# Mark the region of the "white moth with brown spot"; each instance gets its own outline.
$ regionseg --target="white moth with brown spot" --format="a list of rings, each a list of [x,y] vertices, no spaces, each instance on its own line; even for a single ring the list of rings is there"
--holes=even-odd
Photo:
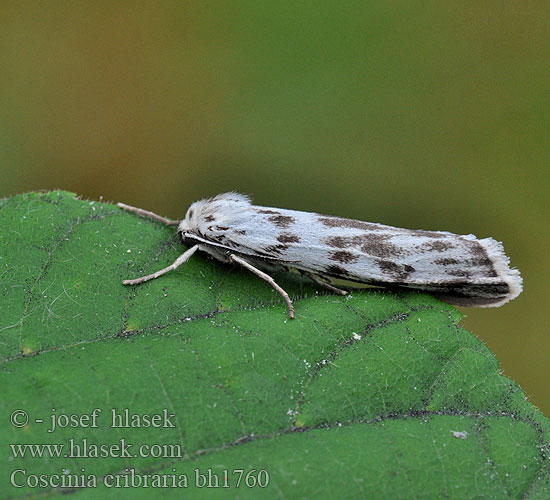
[[[252,205],[250,197],[232,192],[193,202],[182,221],[172,221],[147,211],[119,203],[119,207],[170,225],[175,225],[183,243],[189,247],[173,264],[152,274],[123,282],[127,285],[135,285],[160,276],[180,266],[198,250],[204,251],[220,261],[237,263],[265,280],[282,295],[288,306],[290,318],[295,316],[290,296],[265,271],[276,269],[296,269],[320,285],[342,295],[347,293],[330,284],[334,278],[362,284],[412,289],[427,292],[451,304],[478,307],[498,307],[518,296],[522,290],[522,279],[518,270],[509,267],[509,259],[505,254],[501,243],[491,238],[478,239],[473,235],[458,235],[443,231],[410,230],[379,224],[306,212]]]

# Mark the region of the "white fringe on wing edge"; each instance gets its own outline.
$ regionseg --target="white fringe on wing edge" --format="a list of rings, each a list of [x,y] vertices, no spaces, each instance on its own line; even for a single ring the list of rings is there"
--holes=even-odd
[[[479,305],[479,307],[498,307],[517,297],[521,292],[523,288],[522,284],[523,282],[520,272],[516,269],[509,266],[510,259],[505,253],[502,243],[492,238],[486,238],[477,241],[485,248],[488,257],[491,261],[497,274],[500,279],[508,284],[510,290],[507,296],[503,297],[500,301],[485,305]]]

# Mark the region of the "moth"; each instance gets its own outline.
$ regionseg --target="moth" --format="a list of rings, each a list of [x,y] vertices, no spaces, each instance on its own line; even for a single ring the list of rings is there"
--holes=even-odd
[[[411,230],[380,224],[307,212],[253,205],[249,197],[235,192],[228,192],[192,203],[182,221],[173,221],[148,211],[119,203],[118,207],[176,227],[182,243],[188,247],[170,266],[143,277],[122,281],[126,285],[136,285],[158,277],[177,268],[185,262],[198,250],[203,251],[219,261],[238,264],[268,282],[286,301],[290,318],[295,318],[293,305],[288,293],[267,273],[275,269],[297,270],[319,285],[344,296],[346,291],[334,286],[335,279],[362,284],[423,291],[453,305],[479,307],[498,307],[518,296],[522,290],[522,279],[518,270],[511,268],[501,243],[491,238],[478,239],[473,235],[459,235],[444,231]]]

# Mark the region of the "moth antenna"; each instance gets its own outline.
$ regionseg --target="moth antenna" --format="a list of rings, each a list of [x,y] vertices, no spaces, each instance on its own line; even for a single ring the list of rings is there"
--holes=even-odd
[[[169,226],[177,226],[180,221],[174,221],[163,217],[150,211],[149,211],[128,205],[118,202],[117,206],[123,209],[134,213],[140,216],[149,218],[163,223]]]

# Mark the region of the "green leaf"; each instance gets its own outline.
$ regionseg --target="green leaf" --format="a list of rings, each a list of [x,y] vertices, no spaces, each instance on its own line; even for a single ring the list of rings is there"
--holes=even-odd
[[[124,287],[121,282],[165,267],[183,251],[174,229],[123,211],[112,205],[80,200],[69,192],[23,195],[0,201],[0,351],[1,412],[5,417],[0,433],[2,497],[54,497],[64,490],[48,487],[57,475],[96,477],[97,487],[71,490],[80,498],[105,498],[115,480],[142,481],[142,487],[114,489],[119,498],[149,498],[167,494],[175,498],[340,498],[344,497],[471,498],[549,498],[550,421],[528,402],[517,384],[499,373],[498,361],[482,342],[459,326],[460,315],[454,308],[425,295],[364,290],[345,297],[330,295],[299,279],[277,274],[276,278],[295,300],[296,320],[288,320],[285,302],[269,285],[246,271],[212,261],[198,254],[176,271],[136,287]],[[161,415],[162,427],[144,426],[127,428],[111,427],[113,407],[117,414]],[[23,450],[9,444],[64,444],[61,456],[14,456]],[[83,439],[90,445],[104,445],[104,457],[69,457],[71,439],[83,451]],[[219,479],[219,488],[199,487],[209,471]],[[162,474],[168,487],[178,475],[182,487],[155,488]],[[14,412],[23,409],[30,420],[20,428],[10,423],[10,415],[20,423],[25,416]],[[68,426],[49,431],[52,415]],[[132,456],[119,457],[121,439]],[[12,471],[15,483],[30,485],[18,489],[9,484]],[[92,428],[94,408],[101,411]],[[153,446],[153,457],[141,445]],[[256,484],[268,479],[265,489]],[[39,487],[42,474],[47,487]],[[222,488],[225,477],[230,487]]]

